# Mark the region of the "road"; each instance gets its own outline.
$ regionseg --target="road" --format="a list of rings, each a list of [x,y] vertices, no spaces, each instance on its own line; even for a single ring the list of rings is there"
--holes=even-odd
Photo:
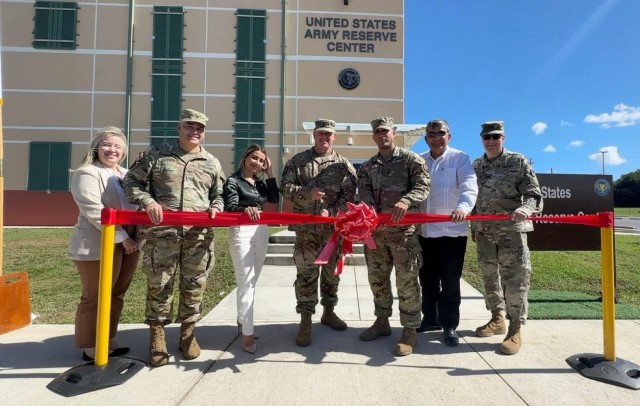
[[[615,217],[615,224],[617,232],[622,232],[636,234],[640,235],[640,218],[636,217]]]

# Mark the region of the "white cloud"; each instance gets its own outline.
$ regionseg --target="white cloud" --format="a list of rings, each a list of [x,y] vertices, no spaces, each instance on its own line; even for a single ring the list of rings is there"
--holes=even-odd
[[[569,147],[574,148],[578,148],[584,145],[585,143],[584,141],[580,140],[575,140],[570,142]]]
[[[573,127],[576,125],[573,123],[569,122],[562,120],[561,119],[560,125],[563,126]]]
[[[599,149],[597,153],[593,153],[588,156],[590,160],[602,162],[603,156],[604,154],[604,161],[605,165],[618,166],[628,161],[620,155],[616,146],[607,146]]]
[[[615,106],[612,113],[602,113],[597,115],[593,114],[590,114],[585,117],[584,122],[591,123],[601,124],[601,127],[608,128],[613,126],[618,127],[623,127],[636,125],[640,120],[640,107],[627,106],[623,103],[620,103]]]
[[[543,133],[547,128],[548,127],[546,123],[539,121],[540,122],[536,122],[531,128],[533,132],[537,135],[539,135]]]
[[[556,152],[556,148],[552,145],[550,144],[548,145],[541,151],[551,153]]]

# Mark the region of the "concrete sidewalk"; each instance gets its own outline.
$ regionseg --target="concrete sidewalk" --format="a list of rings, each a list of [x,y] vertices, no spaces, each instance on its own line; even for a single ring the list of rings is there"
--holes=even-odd
[[[504,356],[497,351],[503,336],[482,339],[474,336],[474,329],[489,319],[481,294],[464,282],[459,347],[451,348],[442,344],[442,332],[420,333],[415,354],[397,358],[392,351],[401,334],[396,302],[392,321],[393,335],[370,342],[360,342],[357,335],[374,320],[372,298],[364,266],[348,266],[344,271],[340,288],[340,302],[335,311],[350,325],[346,331],[336,332],[319,323],[321,306],[314,317],[313,340],[309,347],[296,347],[294,340],[298,325],[293,287],[296,270],[290,266],[266,266],[260,278],[256,296],[256,331],[259,336],[257,353],[252,355],[242,351],[235,323],[235,290],[198,324],[197,337],[204,351],[197,360],[183,361],[178,350],[178,326],[167,328],[169,350],[172,355],[169,365],[153,369],[146,367],[122,385],[67,398],[45,388],[56,376],[81,363],[79,350],[73,348],[73,325],[33,325],[0,336],[0,395],[3,405],[191,405],[347,405],[436,405],[443,404],[504,405],[601,405],[638,404],[640,392],[587,379],[567,365],[565,358],[580,353],[603,353],[602,320],[529,321],[523,329],[523,347],[518,355]],[[636,321],[617,321],[617,356],[635,363],[640,362],[640,323]],[[146,361],[148,346],[148,326],[137,324],[122,326],[118,340],[132,348],[131,355]]]

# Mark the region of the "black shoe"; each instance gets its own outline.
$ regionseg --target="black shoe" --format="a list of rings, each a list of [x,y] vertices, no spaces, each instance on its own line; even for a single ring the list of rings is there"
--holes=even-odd
[[[458,345],[459,343],[459,338],[457,332],[453,329],[449,328],[444,330],[444,342],[447,346],[454,347]]]
[[[108,357],[116,357],[124,355],[128,353],[129,353],[130,349],[129,347],[121,347],[111,351],[108,355]],[[94,361],[94,358],[90,356],[84,351],[83,350],[82,359],[85,361]]]
[[[416,331],[419,332],[439,331],[442,330],[442,326],[436,323],[432,324],[422,324],[418,327]]]

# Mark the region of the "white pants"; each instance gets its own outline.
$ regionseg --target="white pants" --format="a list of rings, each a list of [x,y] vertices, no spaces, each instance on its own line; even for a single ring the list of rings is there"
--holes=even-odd
[[[245,335],[254,335],[253,309],[255,292],[255,287],[265,259],[267,250],[269,234],[267,225],[245,225],[240,226],[229,227],[229,243],[230,251],[234,268],[237,287],[237,317],[238,321],[242,326],[242,333]]]

